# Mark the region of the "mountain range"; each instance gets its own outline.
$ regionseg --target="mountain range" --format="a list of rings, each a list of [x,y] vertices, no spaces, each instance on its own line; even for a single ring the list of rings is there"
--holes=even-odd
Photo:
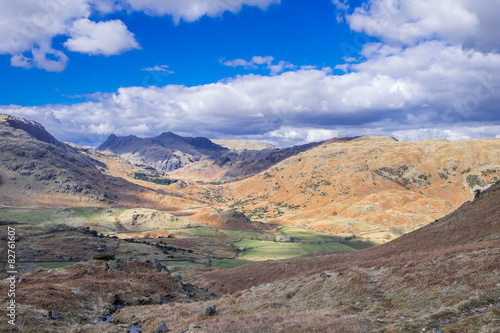
[[[99,260],[83,261],[60,269],[28,268],[18,285],[17,312],[24,330],[32,332],[124,332],[138,330],[149,332],[195,330],[201,332],[397,332],[497,332],[500,307],[500,255],[498,243],[500,239],[500,183],[496,183],[451,213],[430,224],[383,245],[362,250],[321,252],[286,260],[258,262],[231,269],[192,268],[179,274],[179,266],[164,266],[156,259],[142,261],[128,257],[105,261]],[[96,247],[124,248],[126,243],[115,239],[104,238]],[[60,227],[50,233],[65,232],[74,239],[79,230]],[[95,242],[96,237],[84,238],[80,235],[79,244]],[[8,283],[0,283],[1,295],[7,295]],[[10,328],[2,321],[0,327],[6,331]],[[0,312],[6,316],[7,311],[4,307]]]
[[[415,142],[398,141],[387,137],[360,137],[336,139],[287,148],[280,148],[259,143],[232,142],[217,144],[205,138],[186,138],[167,132],[153,138],[123,137],[110,136],[97,150],[79,147],[59,142],[39,124],[3,114],[0,125],[1,150],[0,173],[0,197],[5,207],[21,203],[26,206],[62,204],[109,205],[131,207],[139,205],[144,207],[188,211],[197,222],[207,223],[215,218],[214,209],[223,211],[233,209],[243,212],[252,220],[289,225],[296,225],[343,234],[366,233],[390,238],[429,223],[455,209],[474,196],[474,191],[485,189],[500,178],[500,139],[489,139],[454,142],[440,139]]]

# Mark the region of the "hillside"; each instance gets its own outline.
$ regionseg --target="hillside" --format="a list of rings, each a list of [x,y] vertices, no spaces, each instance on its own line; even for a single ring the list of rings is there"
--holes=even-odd
[[[447,214],[472,198],[476,189],[485,189],[500,178],[500,139],[490,139],[456,142],[438,139],[415,142],[407,142],[381,137],[360,137],[349,141],[325,143],[281,161],[263,172],[243,180],[215,186],[205,186],[212,195],[209,202],[214,205],[233,207],[256,219],[288,225],[298,225],[342,234],[387,231],[399,234],[415,229]]]
[[[286,148],[279,148],[272,145],[257,142],[241,140],[219,140],[220,145],[206,138],[198,138],[182,137],[170,132],[166,132],[156,137],[150,138],[139,138],[135,136],[119,137],[112,135],[97,149],[101,151],[111,152],[136,165],[147,165],[165,173],[180,170],[181,174],[192,176],[199,179],[230,179],[252,175],[263,171],[277,163],[319,145],[321,143],[312,143]]]
[[[17,296],[19,323],[25,331],[48,332],[124,332],[135,326],[152,333],[165,322],[169,329],[180,331],[196,325],[199,332],[364,332],[395,331],[495,332],[500,312],[500,209],[499,205],[500,139],[453,142],[442,140],[400,142],[392,138],[366,137],[336,139],[297,147],[228,151],[218,157],[206,157],[166,174],[150,166],[133,164],[109,152],[60,143],[37,123],[5,115],[0,118],[0,171],[1,225],[16,227],[20,277]],[[216,305],[217,313],[214,317],[200,315],[206,305]],[[188,145],[214,147],[205,140],[186,141]],[[230,170],[240,170],[244,176],[234,178],[226,176]],[[6,300],[8,281],[0,283],[0,291]],[[384,243],[398,235],[402,236],[376,248],[373,243]],[[0,238],[6,241],[6,228],[1,229]],[[230,161],[216,163],[226,156]]]
[[[215,226],[218,212],[232,210],[243,212],[251,221],[310,228],[334,233],[344,237],[361,236],[379,243],[420,227],[450,212],[472,197],[475,190],[485,188],[500,178],[500,139],[490,139],[455,142],[443,140],[429,140],[417,142],[400,142],[392,138],[366,137],[336,139],[294,147],[236,151],[216,145],[207,139],[183,138],[168,132],[151,139],[110,137],[102,147],[105,151],[83,148],[59,142],[38,124],[9,116],[3,116],[1,141],[2,157],[0,168],[0,197],[4,206],[58,206],[83,205],[141,207],[188,213],[195,222]],[[187,152],[205,152],[204,157],[172,172],[164,173],[148,165],[133,164],[106,150],[112,146],[120,152],[164,149],[173,142]],[[157,142],[150,147],[143,142]]]
[[[433,255],[442,251],[459,252],[466,248],[484,247],[488,248],[492,247],[500,251],[500,205],[500,181],[486,190],[476,200],[466,202],[460,207],[446,216],[421,228],[382,245],[367,249],[349,253],[333,252],[325,252],[298,258],[290,261],[290,267],[284,263],[278,265],[271,262],[254,264],[243,266],[237,269],[209,273],[202,278],[207,285],[217,286],[219,291],[224,290],[231,293],[241,288],[250,288],[255,285],[273,282],[282,279],[288,279],[296,275],[301,275],[305,272],[312,274],[328,269],[340,268],[345,271],[352,264],[375,265],[398,258],[411,257],[418,258],[420,254]],[[254,273],[257,266],[265,273],[251,280],[242,280],[242,277]],[[222,279],[221,272],[225,277],[226,281],[245,281],[244,285],[226,284]],[[500,256],[494,260],[500,266]],[[403,259],[400,264],[406,265]]]
[[[166,272],[155,260],[146,261],[114,260],[107,263],[91,261],[56,270],[35,269],[25,275],[20,285],[18,313],[25,318],[22,325],[26,330],[41,332],[65,331],[70,332],[125,332],[134,325],[146,332],[153,332],[164,324],[174,332],[191,328],[201,332],[417,332],[431,331],[452,332],[497,332],[500,309],[500,182],[483,192],[472,202],[468,202],[452,213],[431,224],[384,245],[363,250],[325,252],[286,260],[255,263],[232,269],[204,269],[182,273],[182,277]],[[216,305],[216,315],[206,317],[200,313],[209,305]],[[109,323],[93,323],[95,318],[105,317],[108,312]],[[3,282],[0,286],[3,296],[7,284]],[[53,311],[62,316],[54,320]]]

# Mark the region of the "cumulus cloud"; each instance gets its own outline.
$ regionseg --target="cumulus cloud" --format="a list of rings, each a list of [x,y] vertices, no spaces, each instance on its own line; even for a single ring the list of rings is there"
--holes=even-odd
[[[401,138],[416,138],[439,135],[448,138],[465,138],[466,128],[485,128],[484,132],[474,132],[470,137],[488,136],[500,122],[500,115],[495,108],[500,101],[500,55],[463,50],[460,46],[450,46],[440,42],[421,43],[416,47],[387,51],[384,45],[369,45],[370,60],[354,65],[351,73],[335,76],[330,69],[302,69],[271,76],[246,75],[215,83],[191,87],[176,85],[161,87],[135,87],[121,88],[114,94],[102,96],[99,102],[91,102],[69,106],[46,106],[35,109],[39,114],[58,121],[53,126],[54,132],[64,138],[73,137],[79,132],[81,136],[92,134],[103,137],[112,133],[120,135],[136,134],[153,136],[167,130],[190,135],[202,135],[214,138],[241,136],[252,138],[266,138],[274,142],[285,145],[322,140],[329,136],[364,135],[389,135]],[[69,128],[69,133],[62,133],[60,123],[79,124]],[[9,112],[23,114],[24,108],[11,108]],[[457,123],[468,122],[458,131]],[[438,127],[439,131],[425,130]]]
[[[254,6],[262,9],[266,9],[273,4],[279,4],[281,0],[185,0],[181,1],[175,0],[123,0],[132,10],[145,12],[150,15],[155,15],[159,16],[166,15],[171,15],[177,25],[181,19],[187,22],[193,22],[206,15],[210,17],[216,17],[227,11],[234,13],[239,12],[243,6]]]
[[[64,69],[68,61],[67,56],[61,51],[52,48],[52,37],[66,34],[67,24],[75,18],[86,17],[90,14],[90,7],[88,1],[84,0],[66,1],[42,1],[21,0],[13,2],[1,2],[0,7],[0,54],[12,54],[11,65],[28,69],[33,67],[58,72]]]
[[[103,22],[94,22],[85,18],[75,21],[68,31],[70,38],[63,44],[68,50],[93,55],[107,55],[105,56],[116,55],[134,49],[139,49],[140,47],[134,37],[134,34],[129,31],[123,22],[119,20],[115,20]]]
[[[115,55],[134,49],[140,48],[131,31],[119,20],[115,20],[100,22],[92,21],[90,17],[97,17],[119,11],[141,11],[151,15],[170,15],[177,23],[182,19],[188,22],[194,21],[205,15],[215,17],[226,11],[237,13],[244,5],[253,6],[265,9],[271,4],[280,3],[280,0],[187,0],[181,1],[171,0],[29,0],[0,1],[0,54],[6,54],[11,55],[11,65],[19,67],[28,68],[37,68],[58,72],[64,70],[69,58],[64,54],[64,50],[57,50],[52,48],[52,40],[58,36],[66,36],[70,38],[63,44],[68,50],[93,55]]]
[[[271,56],[253,56],[251,60],[237,59],[232,60],[222,61],[223,65],[236,68],[237,67],[243,67],[246,69],[256,69],[260,67],[267,68],[272,76],[280,73],[287,69],[294,69],[296,66],[289,62],[281,60],[277,63],[273,63],[275,58]]]
[[[68,62],[68,58],[63,52],[53,49],[49,47],[31,47],[31,57],[21,54],[17,54],[11,57],[11,65],[15,67],[21,67],[27,69],[35,67],[41,69],[51,72],[62,72],[65,68]],[[52,58],[46,58],[49,54]]]
[[[347,15],[347,20],[350,26],[354,31],[363,32],[372,36],[378,37],[384,42],[394,44],[414,45],[422,41],[437,38],[444,41],[486,51],[499,50],[500,44],[500,21],[494,18],[500,10],[500,2],[484,0],[443,0],[439,1],[429,0],[414,1],[410,0],[372,0],[361,7],[356,9],[352,15]]]

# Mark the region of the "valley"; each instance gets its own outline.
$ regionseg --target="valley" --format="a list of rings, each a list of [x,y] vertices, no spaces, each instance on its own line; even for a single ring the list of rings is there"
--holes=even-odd
[[[443,330],[447,332],[494,332],[500,311],[499,268],[500,213],[499,209],[500,139],[465,140],[458,142],[444,140],[398,141],[389,137],[361,137],[339,138],[286,148],[255,142],[185,138],[168,132],[153,138],[111,136],[97,149],[59,142],[38,123],[6,115],[0,115],[0,240],[7,241],[7,227],[16,228],[18,326],[14,329],[1,325],[1,330],[44,332],[129,332],[134,325],[150,333],[164,324],[174,331],[195,330],[202,332],[358,332]],[[1,293],[7,295],[7,261],[2,260]],[[217,307],[215,317],[200,314],[209,304]],[[1,258],[7,258],[7,247],[1,247]]]

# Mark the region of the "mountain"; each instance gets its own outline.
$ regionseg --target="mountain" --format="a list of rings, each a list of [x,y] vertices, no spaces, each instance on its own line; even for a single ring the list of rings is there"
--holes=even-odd
[[[266,170],[276,164],[288,158],[313,148],[321,144],[321,142],[317,142],[281,149],[274,149],[251,151],[244,151],[234,158],[225,174],[226,177],[234,178],[243,177],[256,174]]]
[[[290,225],[296,225],[343,234],[361,234],[392,238],[387,232],[397,235],[415,229],[447,214],[472,198],[476,189],[485,189],[500,178],[500,139],[469,140],[456,142],[439,139],[414,142],[400,141],[387,137],[360,137],[321,143],[276,163],[267,164],[272,166],[249,178],[219,185],[206,185],[205,189],[214,194],[211,204],[237,209],[258,220]],[[254,166],[253,161],[241,165],[248,170]]]
[[[60,142],[45,130],[43,126],[35,122],[3,114],[0,117],[0,205],[4,207],[60,206],[69,205],[135,205],[140,202],[147,206],[154,206],[147,196],[154,195],[154,191],[132,183],[122,178],[106,175],[108,166],[87,154],[83,153],[81,148]]]
[[[0,114],[0,197],[1,203],[0,240],[8,240],[7,225],[16,229],[16,248],[19,258],[19,287],[16,291],[16,312],[21,330],[37,332],[127,332],[136,325],[146,332],[195,329],[201,332],[497,332],[500,303],[500,182],[500,139],[460,141],[434,140],[406,142],[387,137],[361,137],[337,139],[290,148],[258,147],[248,151],[233,143],[231,151],[202,138],[183,138],[169,132],[152,139],[110,137],[100,151],[59,142],[38,123]],[[175,145],[175,156],[199,156],[167,176],[190,175],[173,184],[154,168],[134,165],[108,151],[112,148],[127,154],[164,154]],[[72,266],[56,269],[45,269],[31,264],[56,260],[49,265]],[[8,301],[9,280],[2,280],[0,292]],[[206,316],[206,307],[216,305],[216,315]],[[368,248],[370,238],[385,244]],[[1,321],[0,331],[11,331],[5,321]],[[235,169],[239,178],[225,175]],[[7,317],[8,309],[2,308],[0,314]],[[136,173],[146,176],[135,180]],[[266,260],[295,257],[287,260]]]
[[[238,178],[256,174],[267,169],[277,163],[297,154],[309,150],[323,142],[312,143],[288,148],[279,148],[272,145],[253,141],[223,140],[217,141],[220,145],[206,138],[198,138],[182,137],[170,132],[166,132],[156,137],[150,138],[140,138],[133,136],[119,137],[112,135],[97,149],[114,153],[134,164],[151,166],[161,172],[170,172],[184,168],[196,170],[204,169],[206,173],[208,169],[214,169],[208,173],[208,177]],[[188,172],[191,170],[182,170]]]
[[[170,132],[166,132],[156,137],[150,138],[140,138],[133,136],[119,137],[112,135],[100,146],[96,149],[103,151],[109,151],[122,157],[131,163],[144,164],[151,166],[162,172],[167,172],[175,170],[191,163],[206,159],[213,160],[220,158],[225,153],[229,151],[228,149],[216,144],[205,138],[198,138],[182,137]]]

